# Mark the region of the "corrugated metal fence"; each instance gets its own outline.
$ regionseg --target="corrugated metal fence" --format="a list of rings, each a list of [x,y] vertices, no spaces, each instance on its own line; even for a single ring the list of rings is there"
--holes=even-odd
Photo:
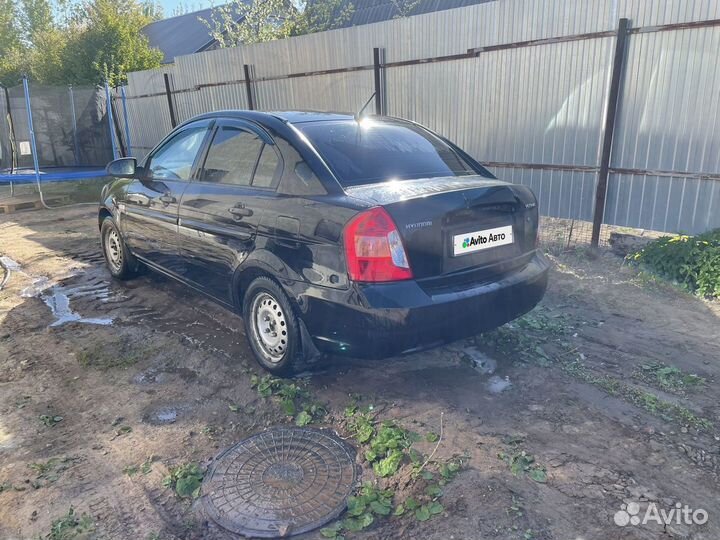
[[[693,233],[720,226],[720,130],[716,130],[720,97],[720,3],[716,0],[502,0],[491,3],[237,48],[217,50],[176,58],[174,65],[129,75],[127,103],[133,154],[142,156],[171,128],[165,73],[177,122],[207,111],[231,108],[248,108],[248,84],[257,110],[301,109],[356,111],[375,92],[373,48],[383,48],[382,70],[385,113],[417,121],[452,139],[506,180],[530,185],[538,195],[543,216],[592,220],[619,18],[629,18],[630,25],[612,149],[604,222],[615,225]],[[249,66],[250,84],[243,66]]]

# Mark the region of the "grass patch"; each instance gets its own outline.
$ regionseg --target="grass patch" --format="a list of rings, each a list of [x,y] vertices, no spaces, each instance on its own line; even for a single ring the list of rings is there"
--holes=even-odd
[[[665,236],[651,242],[639,251],[628,255],[627,259],[632,263],[638,265],[664,278],[677,283],[688,290],[704,297],[720,297],[720,228],[695,236],[680,235],[674,236]]]
[[[46,540],[77,540],[89,538],[94,529],[94,524],[90,516],[84,514],[80,515],[76,514],[74,509],[71,505],[66,515],[53,521],[51,525],[50,532],[43,537]]]
[[[651,363],[643,365],[633,373],[634,377],[647,383],[658,387],[663,390],[676,393],[683,393],[688,390],[703,384],[706,382],[704,378],[694,374],[686,373],[674,366],[670,366],[660,363]]]
[[[139,465],[129,465],[124,468],[123,472],[129,476],[132,477],[138,474],[149,475],[152,471],[152,466],[154,459],[152,456]]]
[[[664,400],[656,395],[627,384],[619,378],[591,372],[584,364],[585,356],[568,341],[569,337],[575,330],[566,315],[550,316],[550,311],[540,307],[511,323],[482,335],[481,339],[503,355],[545,367],[555,366],[574,378],[597,387],[667,421],[672,421],[701,430],[710,431],[714,426],[712,421],[697,415],[684,406]],[[662,389],[677,392],[702,384],[704,379],[695,375],[687,374],[676,368],[660,364],[648,364],[641,375],[649,382]]]
[[[65,419],[63,417],[58,415],[51,414],[49,415],[40,415],[39,420],[47,427],[53,427]]]
[[[672,421],[704,431],[712,430],[714,425],[711,420],[697,415],[687,408],[681,405],[663,400],[656,395],[641,389],[626,384],[620,380],[606,375],[597,375],[590,372],[579,359],[561,365],[562,369],[567,373],[584,382],[595,385],[615,397],[619,397],[639,407],[652,414],[660,417],[667,421]]]
[[[52,458],[46,462],[28,463],[28,468],[35,472],[36,478],[30,482],[33,488],[38,489],[51,483],[55,482],[61,477],[64,472],[80,461],[80,458],[74,457],[65,457],[61,458]]]
[[[498,458],[505,462],[514,476],[520,476],[526,475],[531,479],[539,483],[547,483],[547,477],[546,467],[538,463],[533,455],[532,455],[525,450],[520,448],[520,444],[524,441],[522,437],[510,437],[505,441],[510,447],[509,452],[502,452],[498,453]]]

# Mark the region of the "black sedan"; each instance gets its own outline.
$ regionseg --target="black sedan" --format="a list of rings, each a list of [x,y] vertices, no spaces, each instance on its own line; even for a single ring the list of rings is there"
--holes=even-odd
[[[138,164],[133,157],[110,162],[106,172],[116,179],[104,188],[99,213],[102,247],[112,276],[125,280],[147,266],[204,293],[242,315],[249,343],[260,365],[273,373],[285,375],[300,371],[322,353],[378,358],[413,352],[491,329],[524,314],[537,304],[546,290],[548,265],[537,249],[538,213],[536,198],[527,187],[501,182],[456,145],[416,123],[388,117],[363,117],[330,113],[225,111],[202,115],[177,127]]]

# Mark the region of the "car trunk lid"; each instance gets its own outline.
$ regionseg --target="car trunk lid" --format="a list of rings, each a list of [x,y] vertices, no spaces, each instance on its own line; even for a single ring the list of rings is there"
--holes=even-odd
[[[537,213],[535,198],[527,188],[492,179],[474,175],[385,182],[346,188],[347,194],[368,204],[383,206],[394,220],[400,232],[415,278],[431,288],[449,287],[486,280],[525,265],[535,248]]]

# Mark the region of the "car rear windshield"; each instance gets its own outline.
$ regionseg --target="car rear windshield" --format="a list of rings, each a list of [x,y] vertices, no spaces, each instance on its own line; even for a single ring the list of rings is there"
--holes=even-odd
[[[364,119],[359,123],[355,121],[302,123],[297,126],[309,140],[338,178],[342,185],[348,187],[390,180],[400,180],[478,174],[469,164],[445,142],[424,129],[404,122],[382,121]]]

